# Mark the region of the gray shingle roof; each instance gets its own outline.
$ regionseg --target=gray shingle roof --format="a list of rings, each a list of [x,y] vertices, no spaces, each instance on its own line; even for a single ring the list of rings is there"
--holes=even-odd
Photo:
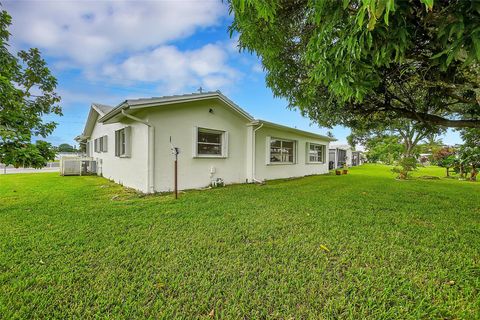
[[[111,111],[114,107],[108,105],[96,103],[92,103],[92,105],[96,106],[99,110],[99,111],[103,113],[103,115],[104,115]]]

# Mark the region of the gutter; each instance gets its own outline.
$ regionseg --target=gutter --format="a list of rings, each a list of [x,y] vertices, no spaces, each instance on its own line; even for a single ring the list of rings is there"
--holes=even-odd
[[[154,150],[154,128],[149,122],[134,116],[127,113],[122,108],[121,114],[128,118],[141,123],[148,127],[148,151],[147,166],[148,170],[147,183],[147,187],[148,193],[155,193],[154,182],[154,167],[155,163]]]
[[[255,182],[259,183],[263,183],[263,181],[257,180],[255,177],[256,169],[255,171],[256,165],[256,155],[255,157],[256,149],[256,131],[257,131],[263,127],[264,123],[262,122],[259,127],[255,128],[253,131],[252,140],[253,138],[252,145],[252,180]]]

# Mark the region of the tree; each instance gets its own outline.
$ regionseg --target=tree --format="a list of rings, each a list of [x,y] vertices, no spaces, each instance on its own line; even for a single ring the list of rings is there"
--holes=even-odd
[[[444,147],[444,143],[443,143],[442,139],[438,139],[437,135],[433,134],[426,138],[424,143],[418,145],[419,152],[422,153],[431,153],[432,155],[437,152]],[[433,158],[431,157],[430,156],[428,160],[433,161]]]
[[[478,173],[478,168],[480,168],[480,129],[465,129],[460,132],[460,134],[464,142],[464,143],[459,149],[459,156],[462,169],[470,169],[470,181],[476,181],[476,177]]]
[[[391,172],[397,173],[399,173],[398,174],[397,178],[403,180],[408,178],[411,172],[417,169],[417,162],[415,158],[413,157],[402,157],[398,162],[398,167],[394,167]]]
[[[427,126],[424,123],[417,121],[390,119],[382,117],[380,123],[375,119],[369,121],[365,119],[357,122],[352,130],[351,134],[348,138],[351,143],[360,143],[364,144],[367,140],[373,137],[396,136],[400,138],[399,142],[403,144],[402,153],[403,157],[413,157],[417,155],[417,147],[420,142],[433,135],[438,135],[446,131],[445,129]]]
[[[379,138],[388,137],[397,137],[397,150],[401,150],[401,155],[394,158],[390,158],[387,163],[391,163],[395,159],[401,167],[392,170],[400,175],[397,178],[404,179],[408,178],[409,172],[416,168],[418,153],[418,144],[423,140],[436,135],[443,133],[445,129],[430,126],[418,121],[403,120],[386,117],[382,115],[375,118],[377,119],[365,119],[357,120],[351,134],[348,139],[354,143],[362,143],[369,142],[370,145]],[[378,150],[383,145],[377,146],[373,145],[374,150]]]
[[[454,148],[448,147],[444,147],[440,149],[435,151],[432,155],[433,160],[435,164],[446,169],[446,176],[449,177],[449,170],[456,165],[457,160],[456,155],[456,151]]]
[[[62,143],[64,144],[60,144],[57,149],[58,152],[76,152],[77,150],[72,146],[66,143]]]
[[[62,115],[59,104],[60,98],[55,92],[57,81],[48,68],[45,61],[41,57],[38,49],[30,49],[26,51],[19,51],[16,57],[8,51],[8,45],[9,35],[8,28],[11,23],[11,18],[7,12],[3,10],[0,13],[0,140],[0,162],[6,165],[37,167],[41,167],[54,158],[53,147],[48,143],[43,141],[31,142],[33,136],[47,137],[56,127],[56,122],[44,122],[43,115],[51,114]]]
[[[359,116],[382,121],[380,115],[417,121],[432,127],[480,127],[480,64],[480,2],[459,0],[360,0],[326,1],[289,0],[277,1],[248,0],[230,0],[230,9],[235,15],[230,29],[232,34],[238,31],[240,49],[254,51],[261,58],[266,74],[267,84],[277,96],[286,97],[291,107],[299,108],[302,113],[322,125],[328,127],[339,124],[354,127]]]
[[[34,144],[30,143],[19,146],[15,144],[4,144],[2,147],[3,156],[1,162],[7,165],[12,164],[17,168],[21,166],[24,167],[41,168],[45,166],[49,160],[54,160],[56,152],[52,145],[49,143],[41,140],[37,140]]]
[[[367,150],[365,154],[369,162],[381,162],[390,165],[394,164],[394,162],[399,160],[402,154],[403,148],[400,137],[392,135],[382,135],[378,136],[373,136],[366,140],[364,145]]]

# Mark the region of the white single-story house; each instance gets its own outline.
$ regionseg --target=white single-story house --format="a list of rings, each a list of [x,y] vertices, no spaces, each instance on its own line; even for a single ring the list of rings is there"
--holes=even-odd
[[[331,145],[329,151],[329,170],[340,168],[345,165],[349,167],[354,166],[360,165],[364,163],[364,157],[362,151],[356,151],[349,145]]]
[[[172,191],[174,187],[174,156],[172,150],[179,150],[178,159],[178,190],[206,187],[219,180],[227,184],[257,182],[266,180],[328,173],[328,158],[329,143],[335,139],[261,120],[255,119],[221,93],[217,91],[144,99],[126,100],[115,107],[92,103],[83,133],[76,138],[79,143],[85,144],[87,156],[97,161],[97,173],[122,185],[136,189],[146,193]]]
[[[366,161],[366,158],[363,152],[361,151],[353,151],[352,154],[352,166],[356,166],[361,165]]]

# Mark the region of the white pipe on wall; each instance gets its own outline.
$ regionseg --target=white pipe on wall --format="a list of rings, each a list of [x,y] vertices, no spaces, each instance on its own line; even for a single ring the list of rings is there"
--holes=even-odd
[[[262,128],[264,124],[262,122],[261,125],[253,130],[253,134],[252,149],[252,180],[255,182],[259,183],[263,183],[263,181],[257,180],[255,177],[256,169],[255,171],[256,165],[256,155],[255,157],[256,149],[256,131],[257,131]]]

